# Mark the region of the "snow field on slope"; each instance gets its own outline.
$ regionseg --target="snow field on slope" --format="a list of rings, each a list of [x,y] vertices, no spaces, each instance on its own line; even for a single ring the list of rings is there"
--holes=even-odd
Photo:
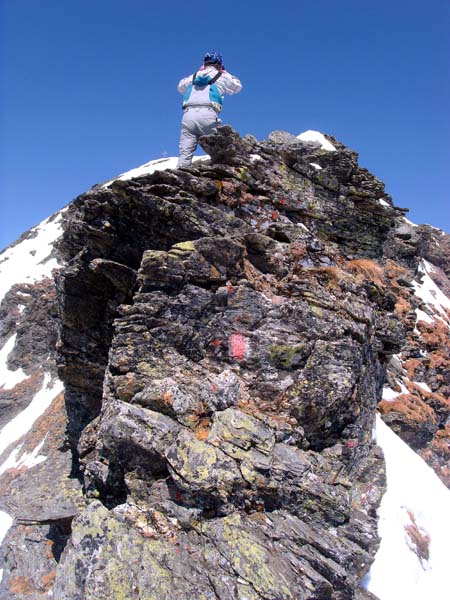
[[[437,315],[444,320],[448,324],[449,319],[444,309],[450,310],[450,300],[440,289],[435,283],[430,276],[434,269],[432,265],[427,260],[421,260],[419,267],[419,271],[422,275],[422,283],[419,283],[413,280],[413,284],[415,291],[415,295],[425,302],[430,308],[432,312],[441,314]]]
[[[7,363],[8,356],[14,348],[17,336],[17,334],[13,334],[6,342],[0,351],[0,389],[9,390],[14,388],[18,384],[25,380],[28,377],[24,371],[20,368],[13,371],[9,370]]]
[[[37,419],[41,416],[56,397],[63,389],[63,385],[61,381],[57,380],[51,384],[51,380],[50,375],[46,373],[44,379],[41,389],[37,392],[28,406],[20,413],[5,425],[0,432],[0,455],[12,444],[18,440],[29,431]],[[0,475],[10,468],[19,468],[23,466],[30,468],[44,461],[47,458],[39,453],[45,442],[45,436],[44,439],[35,447],[31,453],[25,453],[19,456],[23,443],[14,448],[0,466]],[[0,546],[13,523],[13,519],[9,514],[4,511],[0,510]],[[0,582],[4,571],[0,569]]]
[[[51,385],[51,376],[45,372],[43,383],[41,389],[37,392],[28,406],[21,412],[4,426],[0,432],[0,456],[10,444],[16,441],[24,435],[30,430],[34,423],[45,411],[56,397],[59,394],[63,391],[63,385],[60,380],[56,380]]]
[[[448,546],[450,538],[450,492],[426,463],[386,425],[378,414],[376,422],[376,434],[377,442],[382,448],[385,456],[387,479],[387,490],[382,500],[379,510],[379,532],[381,543],[373,564],[363,583],[366,588],[383,600],[418,600],[443,598],[448,587],[449,576],[448,559]],[[428,539],[429,558],[420,560],[414,549],[415,545],[406,528],[416,529],[426,548]]]
[[[14,449],[0,467],[0,476],[6,471],[10,469],[18,469],[23,466],[27,467],[29,469],[45,461],[47,457],[39,454],[45,442],[47,436],[44,436],[40,443],[29,453],[25,453],[19,456],[23,444],[21,444]]]
[[[50,257],[55,241],[62,235],[61,219],[64,209],[51,221],[51,216],[29,231],[36,233],[35,237],[25,239],[14,246],[8,248],[0,254],[0,303],[13,285],[20,283],[33,283],[51,276],[52,270],[60,266],[55,258]]]

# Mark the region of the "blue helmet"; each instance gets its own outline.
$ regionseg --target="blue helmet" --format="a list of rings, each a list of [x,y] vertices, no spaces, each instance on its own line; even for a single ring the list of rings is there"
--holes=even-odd
[[[217,63],[223,66],[223,59],[221,54],[217,52],[209,52],[205,54],[204,59],[204,64],[206,65],[213,64],[217,64]]]

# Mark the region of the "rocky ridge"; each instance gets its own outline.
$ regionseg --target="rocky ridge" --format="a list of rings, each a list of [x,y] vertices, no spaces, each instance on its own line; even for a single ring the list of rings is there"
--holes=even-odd
[[[327,135],[335,152],[278,131],[262,143],[224,127],[201,142],[212,160],[186,169],[163,171],[97,186],[71,203],[62,216],[63,232],[55,247],[61,265],[54,279],[45,280],[47,305],[36,292],[37,314],[53,315],[42,346],[51,372],[63,382],[65,403],[50,413],[61,415],[58,435],[47,460],[9,480],[4,495],[8,509],[19,518],[4,542],[6,570],[0,588],[3,598],[104,598],[319,599],[370,598],[359,583],[372,563],[378,544],[376,511],[385,488],[383,455],[371,437],[378,400],[383,418],[434,467],[448,485],[449,410],[447,357],[449,313],[445,304],[431,305],[417,294],[420,278],[430,277],[448,291],[450,271],[443,252],[450,238],[431,227],[410,225],[374,176],[358,165],[357,154]],[[10,366],[43,357],[32,348],[14,313],[14,296],[3,302],[5,340],[15,330],[18,340],[8,359]],[[31,546],[38,549],[32,571],[23,558]],[[29,475],[37,474],[39,494],[30,492]],[[51,473],[64,473],[63,479],[49,486]]]

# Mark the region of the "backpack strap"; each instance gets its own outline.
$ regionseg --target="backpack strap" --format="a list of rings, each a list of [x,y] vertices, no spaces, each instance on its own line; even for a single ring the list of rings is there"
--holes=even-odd
[[[218,73],[209,81],[207,85],[211,85],[215,83],[220,77],[222,74],[221,70],[220,72],[219,70]],[[196,84],[195,83],[195,80],[197,76],[197,72],[196,71],[193,75],[192,80],[192,85]]]
[[[213,84],[221,77],[222,73],[221,71],[218,71],[214,78],[212,78],[208,85],[212,85]]]

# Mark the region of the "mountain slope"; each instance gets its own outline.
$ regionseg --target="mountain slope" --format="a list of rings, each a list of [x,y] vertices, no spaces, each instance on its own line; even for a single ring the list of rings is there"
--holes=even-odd
[[[225,127],[202,142],[212,161],[203,159],[188,169],[172,171],[173,160],[156,161],[90,190],[1,256],[11,275],[1,307],[3,456],[3,508],[16,519],[3,515],[5,569],[0,588],[1,598],[137,598],[157,594],[157,598],[369,598],[371,594],[359,585],[378,553],[377,510],[386,485],[382,453],[371,438],[377,404],[385,421],[433,466],[448,485],[448,313],[449,267],[444,256],[450,237],[436,229],[411,225],[385,192],[383,184],[357,163],[357,155],[331,137],[309,131],[298,137],[276,131],[263,143]],[[416,573],[427,570],[424,586],[440,585],[439,542],[412,501],[407,506],[402,548]],[[386,555],[382,543],[366,585],[385,600],[394,589],[380,580],[378,563]],[[406,590],[412,571],[405,569],[398,585]],[[428,537],[428,557],[413,544]],[[23,264],[34,255],[37,267]]]

